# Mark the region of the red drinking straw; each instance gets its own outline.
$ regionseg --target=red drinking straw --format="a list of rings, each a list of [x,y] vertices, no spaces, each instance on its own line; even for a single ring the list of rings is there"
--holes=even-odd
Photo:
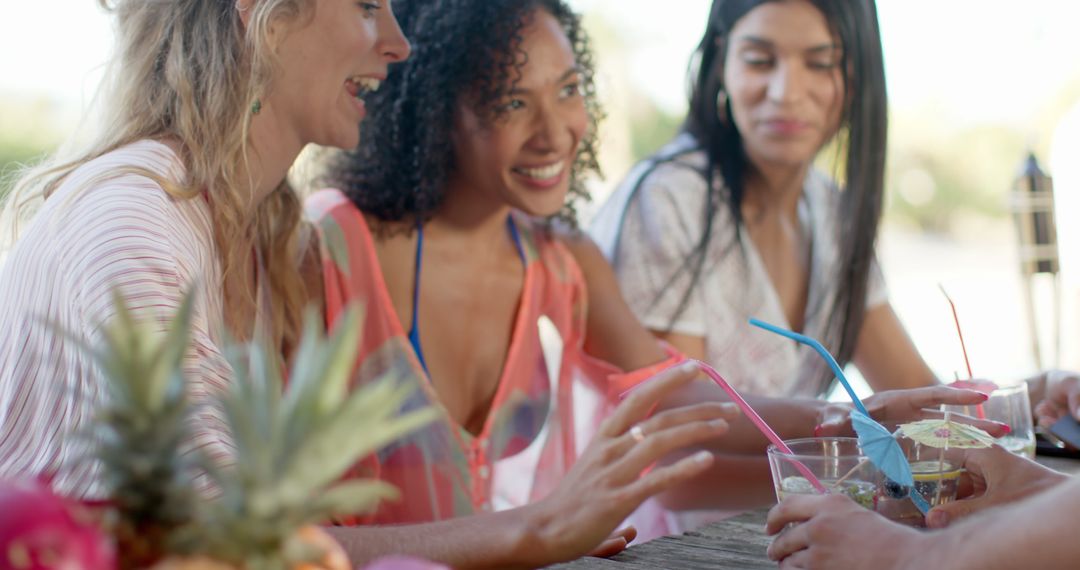
[[[973,380],[974,378],[962,332],[958,317],[957,310],[955,304],[944,288],[939,282],[939,288],[947,300],[950,306],[961,345],[969,379]],[[985,413],[982,405],[976,405],[976,414],[979,419],[985,419]]]

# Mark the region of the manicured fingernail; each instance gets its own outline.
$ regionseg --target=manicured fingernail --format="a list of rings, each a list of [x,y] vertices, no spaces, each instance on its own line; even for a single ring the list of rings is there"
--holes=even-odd
[[[981,399],[984,402],[988,400],[990,396],[988,396],[990,395],[985,393],[979,392]]]
[[[700,369],[696,361],[692,360],[688,360],[680,365],[681,370],[686,373],[699,371]]]
[[[709,421],[709,427],[710,427],[717,431],[723,430],[727,429],[728,425],[726,421],[719,419],[715,420]]]
[[[713,456],[712,452],[706,451],[701,451],[693,456],[694,461],[700,464],[708,463],[712,460]]]
[[[820,437],[823,431],[823,424],[819,424],[814,427],[813,432],[815,437]]]
[[[999,424],[1002,428],[1005,434],[1008,434],[1012,432],[1011,428],[1008,424],[1000,423]]]

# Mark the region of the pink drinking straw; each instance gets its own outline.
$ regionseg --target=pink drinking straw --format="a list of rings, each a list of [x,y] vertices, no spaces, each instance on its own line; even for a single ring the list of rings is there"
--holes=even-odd
[[[792,451],[775,432],[741,396],[734,388],[723,379],[717,371],[707,364],[700,361],[692,360],[700,367],[702,371],[724,390],[768,440],[774,444],[780,450],[789,455],[795,455]],[[794,459],[788,459],[801,474],[822,494],[826,494],[827,490],[817,477],[802,463]]]
[[[973,380],[974,378],[962,332],[959,322],[957,310],[955,304],[944,288],[939,282],[939,288],[949,303],[954,319],[954,321],[961,345],[966,367],[968,372],[969,380]],[[985,419],[986,417],[982,405],[976,405],[976,414],[979,419]]]

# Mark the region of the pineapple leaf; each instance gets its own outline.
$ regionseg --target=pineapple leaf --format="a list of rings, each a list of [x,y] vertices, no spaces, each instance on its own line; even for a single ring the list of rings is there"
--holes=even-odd
[[[88,444],[88,459],[93,459],[112,512],[108,525],[116,537],[121,568],[146,567],[168,552],[173,552],[173,535],[196,520],[197,494],[192,484],[200,452],[184,453],[184,447],[192,438],[190,423],[191,409],[182,363],[188,348],[194,291],[186,292],[177,311],[166,320],[162,315],[144,315],[129,308],[119,290],[113,289],[113,315],[109,321],[100,324],[98,346],[90,346],[87,341],[54,325],[65,337],[71,340],[97,365],[105,392],[95,411],[94,420],[73,437]]]
[[[182,393],[185,385],[182,378],[175,378],[174,372],[181,369],[184,356],[188,348],[195,294],[194,288],[184,296],[165,333],[163,338],[158,338],[159,344],[153,347],[155,358],[153,371],[149,377],[149,393],[146,402],[150,412],[159,412],[173,396],[177,395],[177,389]]]
[[[282,477],[279,488],[283,500],[291,501],[326,485],[365,455],[432,421],[438,415],[434,409],[425,409],[394,417],[411,391],[409,386],[400,384],[398,379],[391,376],[378,381],[372,387],[354,392],[329,423],[309,437],[305,445],[296,450],[290,468]]]
[[[249,380],[252,401],[261,404],[253,407],[252,421],[256,436],[265,441],[279,443],[282,439],[282,424],[281,405],[283,385],[281,362],[276,354],[267,352],[263,344],[257,343],[250,346],[252,374]],[[273,447],[264,445],[267,452],[258,466],[260,471],[277,469],[280,456]]]
[[[337,322],[328,340],[303,345],[292,369],[289,398],[293,398],[295,384],[294,410],[301,408],[300,401],[310,405],[308,398],[314,398],[314,411],[317,417],[324,417],[328,411],[337,407],[344,399],[348,390],[348,383],[359,348],[360,336],[360,326],[363,310],[356,304],[350,306],[341,319]],[[309,338],[309,331],[317,331],[319,324],[317,316],[309,312],[305,319],[305,341]]]
[[[293,370],[313,371],[325,363],[318,353],[321,339],[319,318],[314,308],[308,308],[304,315],[304,325],[300,341],[294,359]],[[298,375],[294,373],[289,382],[289,393],[286,397],[286,407],[291,410],[297,406],[296,400],[302,396],[310,395],[317,392],[306,384],[322,376],[313,373]]]
[[[354,364],[359,334],[346,334],[350,331],[358,332],[363,311],[353,306],[338,323],[330,342],[319,340],[320,323],[316,314],[310,310],[305,316],[304,340],[293,365],[288,391],[285,397],[284,447],[291,452],[300,446],[307,434],[320,428],[326,421],[331,405],[337,407],[347,396],[348,380]]]
[[[372,510],[379,501],[386,500],[396,500],[400,495],[399,489],[390,484],[375,480],[355,480],[340,483],[326,490],[312,501],[309,508],[313,515],[319,517],[346,515]]]
[[[246,468],[259,471],[261,465],[269,466],[269,462],[260,457],[266,454],[266,446],[257,429],[255,420],[252,416],[261,403],[255,401],[250,386],[252,382],[248,356],[250,348],[242,344],[226,349],[226,356],[233,370],[234,377],[227,392],[221,396],[221,405],[232,436],[235,448],[237,469]]]
[[[402,373],[392,373],[360,389],[350,390],[349,384],[359,349],[362,310],[351,306],[328,339],[322,334],[316,313],[307,313],[302,337],[285,390],[278,353],[253,342],[226,351],[236,377],[221,401],[236,449],[234,466],[207,471],[222,491],[220,497],[201,508],[198,531],[189,541],[200,541],[205,551],[223,560],[239,563],[248,568],[285,561],[288,540],[301,526],[372,508],[380,498],[398,496],[393,486],[379,481],[350,480],[334,485],[362,457],[430,421],[439,414],[429,409],[400,414],[416,387],[402,381]]]

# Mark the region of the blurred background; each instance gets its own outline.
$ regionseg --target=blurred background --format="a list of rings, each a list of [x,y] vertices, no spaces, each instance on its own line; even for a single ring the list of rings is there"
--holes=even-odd
[[[1050,276],[1039,276],[1032,282],[1044,365],[1080,369],[1080,89],[1080,39],[1074,25],[1080,18],[1080,2],[1073,0],[878,0],[890,99],[891,126],[887,180],[888,197],[879,253],[895,307],[931,367],[945,380],[966,370],[948,304],[937,287],[941,282],[956,302],[975,375],[1009,383],[1037,370],[1023,293],[1015,225],[1009,211],[1009,195],[1027,152],[1033,152],[1054,180],[1061,259],[1061,306],[1055,310]],[[602,131],[602,163],[607,179],[593,183],[594,198],[599,203],[635,162],[663,145],[679,127],[686,107],[686,68],[709,11],[709,0],[569,0],[585,17],[597,54],[601,94],[608,116]],[[7,3],[0,27],[0,185],[2,196],[17,165],[33,161],[75,131],[92,99],[111,46],[109,20],[94,0],[40,0]],[[1062,319],[1061,355],[1055,354],[1054,318]]]

